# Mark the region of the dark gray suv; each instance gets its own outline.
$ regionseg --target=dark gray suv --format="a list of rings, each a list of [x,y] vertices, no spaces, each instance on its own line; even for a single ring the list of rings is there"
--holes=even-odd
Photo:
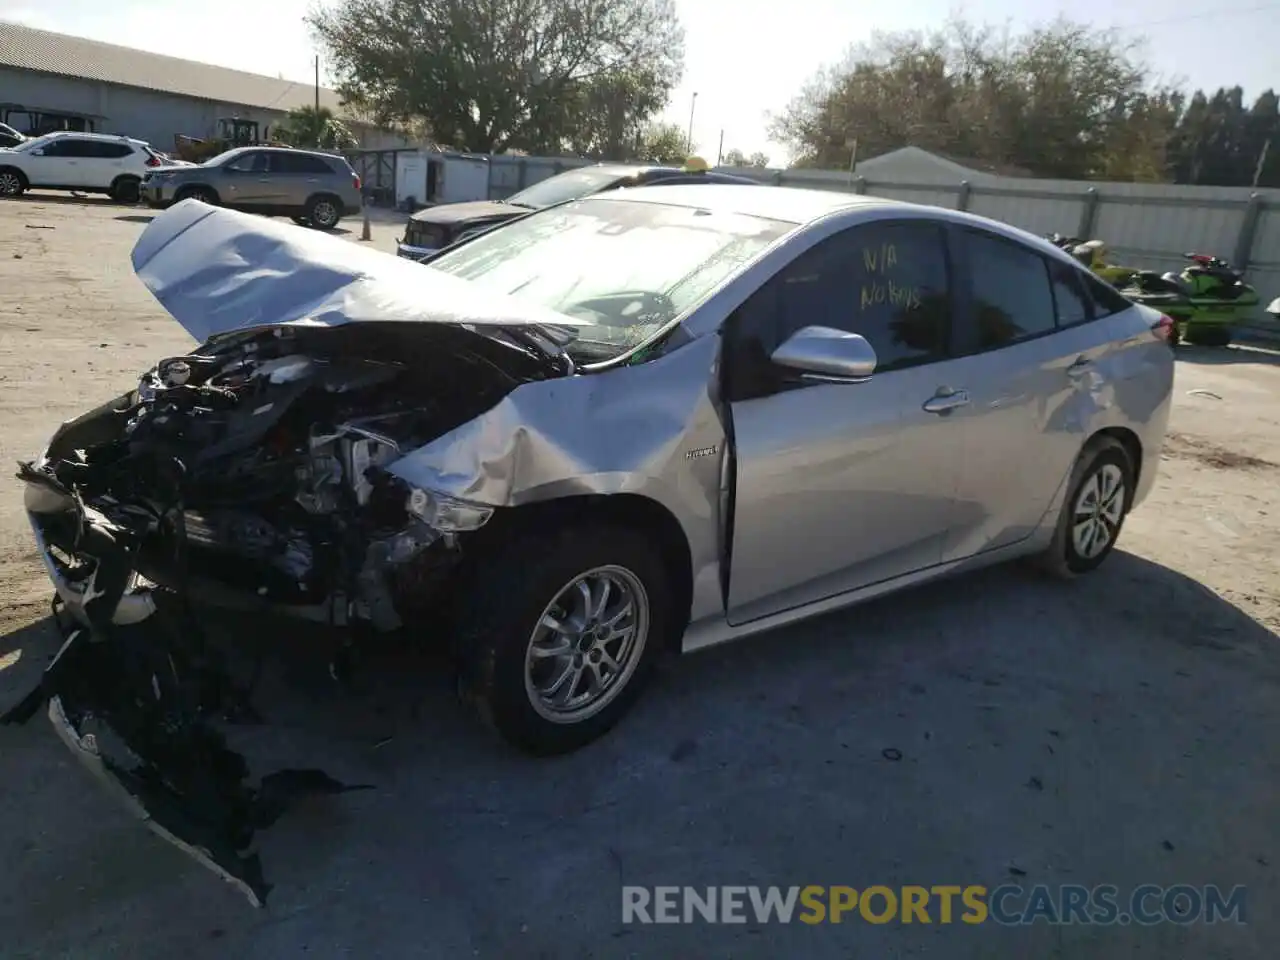
[[[154,169],[141,181],[141,199],[150,207],[163,208],[187,198],[269,216],[289,216],[299,223],[323,230],[333,230],[343,216],[358,211],[361,205],[361,180],[343,156],[286,148],[246,147],[229,150],[199,165],[167,166]]]

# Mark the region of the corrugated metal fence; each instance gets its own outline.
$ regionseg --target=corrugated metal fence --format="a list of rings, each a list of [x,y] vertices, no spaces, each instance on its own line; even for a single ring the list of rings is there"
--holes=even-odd
[[[1177,270],[1184,266],[1186,252],[1212,253],[1229,259],[1259,291],[1265,302],[1280,295],[1280,193],[1236,188],[1195,187],[1172,185],[1044,180],[987,176],[957,183],[915,183],[874,180],[827,171],[718,168],[773,184],[861,193],[974,212],[1042,235],[1056,232],[1106,240],[1117,262],[1153,269]],[[491,197],[505,197],[524,186],[585,162],[576,160],[496,156],[492,158]]]
[[[718,168],[772,184],[861,193],[974,212],[1042,235],[1056,232],[1107,241],[1117,262],[1150,269],[1179,270],[1186,262],[1183,254],[1193,251],[1227,257],[1258,290],[1265,303],[1280,295],[1280,192],[1231,188],[1010,178],[981,174],[968,181],[917,183],[865,178],[832,171]],[[496,156],[490,157],[489,198],[500,199],[550,176],[589,163],[575,158]]]

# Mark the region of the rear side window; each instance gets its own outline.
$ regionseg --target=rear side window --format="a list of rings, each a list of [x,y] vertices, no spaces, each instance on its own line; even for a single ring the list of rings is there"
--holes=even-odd
[[[1098,319],[1118,313],[1130,308],[1133,304],[1110,286],[1092,274],[1081,274],[1082,279],[1093,308],[1094,319]]]
[[[278,153],[271,155],[272,161],[272,172],[294,174],[331,174],[333,171],[327,163],[319,157],[310,154]]]
[[[1006,240],[982,233],[968,232],[966,238],[972,298],[972,317],[975,327],[976,347],[981,350],[997,349],[1056,329],[1054,297],[1051,288],[1047,261],[1037,253]]]
[[[1083,285],[1084,278],[1081,271],[1067,264],[1049,260],[1049,268],[1056,311],[1057,326],[1068,327],[1089,321],[1093,316],[1091,303]]]
[[[101,159],[120,159],[133,153],[132,147],[126,143],[114,143],[106,141],[84,141],[88,156]]]

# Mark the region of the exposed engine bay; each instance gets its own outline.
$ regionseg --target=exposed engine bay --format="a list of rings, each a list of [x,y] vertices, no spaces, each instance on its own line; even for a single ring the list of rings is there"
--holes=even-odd
[[[486,410],[521,383],[572,371],[514,336],[483,335],[455,326],[364,323],[356,327],[273,326],[214,337],[193,354],[161,360],[128,394],[62,426],[42,460],[20,464],[28,512],[57,593],[53,608],[66,642],[36,690],[0,720],[23,723],[45,706],[62,738],[157,831],[262,903],[268,889],[250,845],[254,831],[273,822],[294,795],[350,789],[315,770],[283,770],[250,787],[247,762],[227,748],[213,721],[256,719],[247,690],[237,688],[204,637],[192,603],[204,601],[284,611],[337,626],[390,631],[402,626],[402,597],[421,605],[448,579],[463,554],[467,532],[484,525],[491,509],[442,500],[410,486],[385,467]],[[105,740],[120,744],[109,758]]]

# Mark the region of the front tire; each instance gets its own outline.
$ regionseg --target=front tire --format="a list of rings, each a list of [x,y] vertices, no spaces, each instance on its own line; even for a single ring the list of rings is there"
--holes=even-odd
[[[28,189],[29,185],[26,177],[21,171],[14,168],[1,168],[0,173],[0,197],[15,197],[20,196]]]
[[[193,199],[211,205],[218,205],[218,198],[213,191],[207,188],[197,186],[184,188],[179,191],[175,198],[175,203],[188,199]]]
[[[1128,453],[1121,443],[1111,437],[1102,437],[1091,442],[1080,455],[1073,473],[1050,547],[1038,558],[1042,571],[1061,579],[1069,579],[1090,572],[1100,566],[1112,552],[1120,534],[1134,495],[1134,468]]]
[[[658,548],[639,531],[623,527],[569,527],[558,531],[513,538],[493,562],[485,564],[463,606],[457,633],[464,691],[482,717],[505,741],[529,753],[544,756],[572,751],[600,737],[614,727],[639,696],[675,627],[671,584]]]

